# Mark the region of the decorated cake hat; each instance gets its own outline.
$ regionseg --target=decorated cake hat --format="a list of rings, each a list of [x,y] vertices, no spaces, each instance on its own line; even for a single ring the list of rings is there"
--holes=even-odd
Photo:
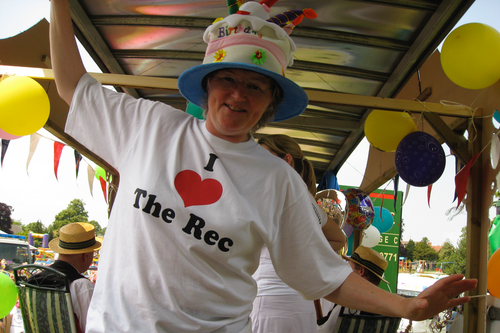
[[[301,22],[303,17],[312,18],[316,17],[316,13],[312,9],[302,10],[291,10],[271,18],[269,14],[270,8],[277,0],[264,0],[260,2],[250,1],[237,8],[237,3],[228,2],[230,15],[223,19],[217,20],[207,28],[204,34],[204,41],[208,43],[203,64],[191,68],[182,73],[178,80],[178,86],[181,93],[187,100],[196,105],[201,106],[206,98],[206,93],[202,85],[203,78],[208,74],[217,70],[230,68],[250,70],[262,74],[275,80],[283,90],[283,100],[278,106],[273,121],[280,121],[292,118],[302,113],[308,105],[308,98],[304,90],[291,80],[285,77],[286,67],[293,65],[293,52],[297,49],[289,34],[294,26]]]

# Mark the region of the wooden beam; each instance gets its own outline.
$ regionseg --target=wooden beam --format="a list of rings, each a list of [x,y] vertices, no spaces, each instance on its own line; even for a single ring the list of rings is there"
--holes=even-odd
[[[428,112],[424,112],[423,115],[428,122],[434,130],[444,141],[459,159],[465,164],[466,164],[470,161],[472,157],[468,149],[468,143],[465,137],[458,135],[450,129],[446,123],[442,120],[440,116],[434,113]]]
[[[308,89],[304,89],[308,96],[311,102],[325,102],[337,105],[341,105],[403,112],[401,111],[420,112],[427,111],[436,113],[441,115],[463,117],[480,116],[479,112],[473,113],[470,108],[462,105],[445,105],[438,103],[432,103],[377,97],[316,90]],[[177,90],[177,79],[147,76],[119,74],[97,73],[88,73],[92,76],[105,85],[110,85],[122,87],[158,89],[169,90]],[[0,66],[0,74],[7,74],[28,76],[40,80],[54,80],[53,71],[49,69],[9,66]]]
[[[487,269],[488,233],[490,226],[489,213],[489,205],[485,203],[485,192],[489,192],[483,179],[483,163],[487,164],[488,169],[490,164],[489,157],[484,159],[481,154],[476,161],[471,167],[467,187],[467,192],[465,201],[467,209],[467,236],[466,259],[466,269],[465,276],[468,278],[475,278],[479,281],[477,287],[469,292],[468,296],[486,295],[487,287]],[[477,297],[472,299],[465,304],[464,313],[464,321],[463,332],[486,332],[486,297]],[[477,134],[471,143],[473,155],[482,151],[482,119],[476,118],[474,121]]]

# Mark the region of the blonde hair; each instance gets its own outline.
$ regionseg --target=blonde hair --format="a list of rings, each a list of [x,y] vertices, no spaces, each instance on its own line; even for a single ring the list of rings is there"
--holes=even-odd
[[[294,139],[286,135],[277,134],[275,135],[269,135],[257,140],[260,145],[264,144],[270,148],[277,156],[283,159],[286,154],[290,154],[292,158],[291,166],[297,171],[307,186],[310,193],[314,196],[316,193],[316,180],[313,165],[304,155],[300,147]]]

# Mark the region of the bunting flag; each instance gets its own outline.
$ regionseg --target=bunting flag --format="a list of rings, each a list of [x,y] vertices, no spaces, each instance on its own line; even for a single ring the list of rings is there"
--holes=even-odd
[[[430,184],[427,189],[428,202],[428,206],[430,209],[430,201],[432,186],[434,184]]]
[[[410,186],[408,183],[406,187],[405,195],[402,206],[404,205],[407,199],[409,194]]]
[[[29,176],[28,168],[33,155],[37,147],[38,143],[42,136],[40,134],[36,133],[30,135],[30,144],[29,153],[26,165],[26,171]]]
[[[397,200],[398,194],[399,178],[399,174],[396,174],[394,178],[394,198],[393,203],[394,201],[394,212],[397,213]]]
[[[459,171],[455,177],[455,183],[456,191],[458,199],[457,208],[458,208],[465,196],[466,192],[466,188],[470,172],[470,169],[480,154],[482,152],[479,152]]]
[[[89,165],[87,167],[88,183],[90,191],[91,196],[93,197],[93,181],[95,176],[95,172],[93,168]]]
[[[2,144],[1,157],[1,161],[0,163],[3,168],[3,163],[5,155],[7,151],[10,141],[11,140],[2,139]]]
[[[76,178],[78,178],[79,169],[80,163],[83,157],[82,156],[78,151],[74,150],[75,161],[76,173]]]
[[[99,180],[101,185],[101,189],[102,189],[105,201],[107,204],[107,197],[106,184],[106,180],[104,180],[99,174]]]
[[[58,179],[57,173],[60,159],[61,154],[63,149],[65,145],[62,143],[55,141],[54,142],[54,171],[56,179]]]

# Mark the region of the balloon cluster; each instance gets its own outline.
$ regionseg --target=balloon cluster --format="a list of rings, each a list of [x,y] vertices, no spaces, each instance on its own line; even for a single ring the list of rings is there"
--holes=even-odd
[[[450,80],[459,86],[468,89],[482,89],[490,86],[497,82],[500,78],[500,63],[498,60],[498,54],[500,54],[500,33],[490,26],[480,23],[468,23],[457,28],[450,33],[443,44],[440,58],[442,67],[445,73]]]
[[[0,82],[0,139],[12,140],[27,135],[33,134],[46,124],[50,112],[50,104],[48,96],[42,86],[37,82],[29,77],[17,76],[10,76]]]

